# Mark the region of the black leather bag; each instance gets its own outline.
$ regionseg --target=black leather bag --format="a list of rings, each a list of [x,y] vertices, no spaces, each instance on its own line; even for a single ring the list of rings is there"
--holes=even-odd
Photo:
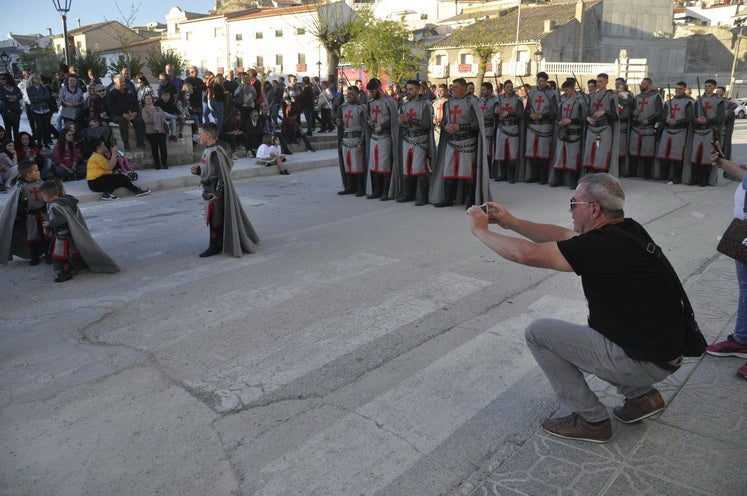
[[[679,291],[684,314],[685,325],[684,332],[684,343],[683,356],[688,357],[701,357],[705,352],[707,343],[700,329],[695,317],[691,304],[687,295],[676,272],[667,258],[663,253],[660,247],[651,240],[643,240],[621,229],[617,231],[643,249],[662,263],[673,279]]]
[[[734,218],[723,234],[717,246],[717,251],[743,263],[747,263],[747,220]]]

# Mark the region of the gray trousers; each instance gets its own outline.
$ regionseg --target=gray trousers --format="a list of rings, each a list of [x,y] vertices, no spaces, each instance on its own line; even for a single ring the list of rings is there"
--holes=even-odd
[[[560,400],[589,422],[597,422],[608,418],[608,411],[596,395],[589,387],[582,373],[592,374],[617,387],[617,391],[626,398],[635,398],[650,391],[653,384],[666,378],[672,373],[650,362],[630,359],[622,348],[588,326],[575,324],[555,319],[544,318],[533,321],[526,329],[525,336],[529,349],[544,372]]]

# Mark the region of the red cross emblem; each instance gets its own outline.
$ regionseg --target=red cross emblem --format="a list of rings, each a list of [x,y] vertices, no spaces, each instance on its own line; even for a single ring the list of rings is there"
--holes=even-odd
[[[568,103],[563,107],[564,117],[566,118],[570,118],[570,114],[572,110],[573,106],[573,104],[572,103]]]
[[[374,114],[374,119],[377,123],[378,121],[379,115],[382,111],[380,107],[377,105],[372,107],[371,113]]]
[[[681,108],[677,102],[676,104],[672,105],[670,111],[671,109],[670,115],[671,113],[671,118],[674,118],[677,112],[678,112],[682,109]]]
[[[40,190],[36,187],[31,188],[33,189],[28,190],[29,195],[33,197],[35,201],[37,201],[41,200]]]
[[[541,111],[542,105],[545,101],[544,97],[541,95],[534,99],[534,102],[535,112],[539,113]]]
[[[643,98],[638,104],[639,108],[640,106],[639,113],[643,113],[648,103],[648,99],[647,98]]]
[[[595,111],[599,111],[603,105],[603,102],[601,98],[597,100],[591,105],[594,107]]]
[[[345,128],[349,128],[350,126],[350,122],[353,118],[353,115],[352,110],[348,110],[348,112],[344,115],[345,123]]]
[[[457,116],[461,115],[463,113],[461,109],[458,105],[454,105],[453,109],[449,111],[449,114],[451,114],[453,118],[452,122],[455,123],[457,122]]]
[[[417,116],[417,114],[414,108],[410,107],[405,115],[410,119],[416,118]]]

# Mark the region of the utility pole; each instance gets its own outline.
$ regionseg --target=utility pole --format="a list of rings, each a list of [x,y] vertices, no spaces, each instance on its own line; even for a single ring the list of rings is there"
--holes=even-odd
[[[734,89],[735,73],[740,52],[741,39],[742,39],[745,17],[740,19],[736,20],[734,24],[739,28],[737,35],[737,39],[735,47],[733,60],[730,77],[728,89],[728,96],[731,98],[734,92],[733,89]],[[737,11],[735,15],[737,15],[739,10],[739,5]]]

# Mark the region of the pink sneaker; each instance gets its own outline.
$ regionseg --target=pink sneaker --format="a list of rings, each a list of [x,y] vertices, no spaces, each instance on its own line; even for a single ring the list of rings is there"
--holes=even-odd
[[[734,340],[733,335],[729,335],[725,341],[712,344],[707,346],[706,351],[708,354],[721,357],[732,356],[743,358],[747,358],[747,345],[741,344]]]
[[[737,375],[738,375],[746,379],[747,379],[747,363],[745,363],[742,367],[737,370]]]

